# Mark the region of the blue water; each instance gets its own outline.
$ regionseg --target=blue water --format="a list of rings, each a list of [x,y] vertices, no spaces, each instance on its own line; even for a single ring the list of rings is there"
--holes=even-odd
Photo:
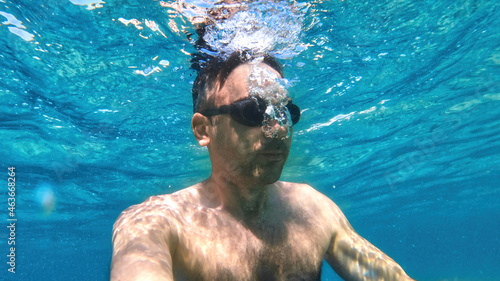
[[[299,54],[281,61],[285,66],[285,75],[296,84],[289,91],[303,111],[302,119],[294,128],[294,144],[281,180],[309,183],[338,204],[358,232],[397,261],[409,275],[419,280],[500,280],[500,5],[495,1],[468,0],[448,1],[338,1],[311,2],[304,21],[302,42],[307,48]],[[112,224],[122,210],[153,195],[173,192],[198,182],[208,176],[210,169],[207,151],[198,147],[190,130],[191,104],[190,88],[196,73],[189,69],[189,54],[196,51],[183,34],[173,27],[190,29],[188,22],[158,1],[116,0],[85,6],[83,0],[57,1],[0,0],[0,173],[4,181],[0,204],[2,225],[8,225],[7,167],[16,167],[16,274],[8,273],[8,228],[0,227],[1,280],[106,280],[109,274]],[[326,265],[321,280],[341,280]],[[138,19],[140,29],[119,20]],[[155,22],[159,29],[148,28],[146,20]]]

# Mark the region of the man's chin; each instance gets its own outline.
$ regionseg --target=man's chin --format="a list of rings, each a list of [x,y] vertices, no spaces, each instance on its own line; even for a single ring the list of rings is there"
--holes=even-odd
[[[272,184],[278,181],[280,177],[282,172],[283,166],[279,167],[260,167],[254,175],[257,179],[259,183],[263,185]]]

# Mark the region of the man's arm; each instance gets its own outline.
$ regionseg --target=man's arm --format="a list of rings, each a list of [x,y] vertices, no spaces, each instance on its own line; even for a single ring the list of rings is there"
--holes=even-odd
[[[331,241],[325,258],[328,263],[344,280],[382,280],[386,281],[393,280],[397,281],[406,280],[412,280],[397,263],[384,253],[362,237],[356,233],[340,209],[331,201],[331,207],[338,225]]]
[[[152,206],[148,206],[143,204],[133,206],[123,212],[114,225],[113,236],[113,255],[111,267],[111,281],[169,281],[173,280],[172,265],[172,256],[175,250],[174,246],[175,240],[172,235],[169,222],[160,211]]]

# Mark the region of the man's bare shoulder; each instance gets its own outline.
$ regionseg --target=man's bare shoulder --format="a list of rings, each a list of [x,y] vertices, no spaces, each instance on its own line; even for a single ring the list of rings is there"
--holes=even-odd
[[[159,195],[155,196],[151,196],[143,202],[129,207],[123,211],[117,220],[114,226],[123,220],[128,218],[135,217],[133,218],[148,216],[157,215],[161,215],[163,211],[167,210],[171,207],[173,202],[168,195]]]
[[[286,194],[292,198],[301,199],[297,202],[300,202],[307,205],[312,204],[316,205],[319,204],[328,204],[333,203],[329,198],[308,184],[303,183],[281,182],[281,181],[277,183],[278,189],[282,190],[284,194]]]
[[[344,216],[342,212],[338,207],[331,199],[308,184],[287,182],[278,182],[278,189],[282,190],[282,193],[297,205],[301,208],[307,209],[314,212],[318,216],[326,220],[331,221],[332,219],[336,220],[340,219],[343,220]]]
[[[155,221],[162,220],[167,220],[176,212],[172,212],[179,209],[181,205],[194,204],[197,199],[196,190],[198,185],[189,187],[170,194],[156,195],[150,197],[143,202],[129,207],[121,213],[114,225],[115,231],[124,226],[142,225],[154,223]]]

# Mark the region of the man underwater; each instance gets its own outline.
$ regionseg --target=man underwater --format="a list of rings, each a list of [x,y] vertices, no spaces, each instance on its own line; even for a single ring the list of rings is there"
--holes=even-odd
[[[111,280],[211,280],[320,280],[322,261],[326,261],[344,280],[412,280],[397,263],[355,232],[344,215],[334,202],[308,185],[278,181],[290,150],[293,125],[300,120],[300,110],[291,100],[282,82],[283,77],[280,65],[270,56],[253,57],[245,53],[236,53],[225,60],[212,59],[199,73],[193,86],[194,114],[192,118],[192,130],[199,144],[208,148],[212,169],[210,177],[202,182],[171,194],[155,196],[124,211],[114,225]]]

